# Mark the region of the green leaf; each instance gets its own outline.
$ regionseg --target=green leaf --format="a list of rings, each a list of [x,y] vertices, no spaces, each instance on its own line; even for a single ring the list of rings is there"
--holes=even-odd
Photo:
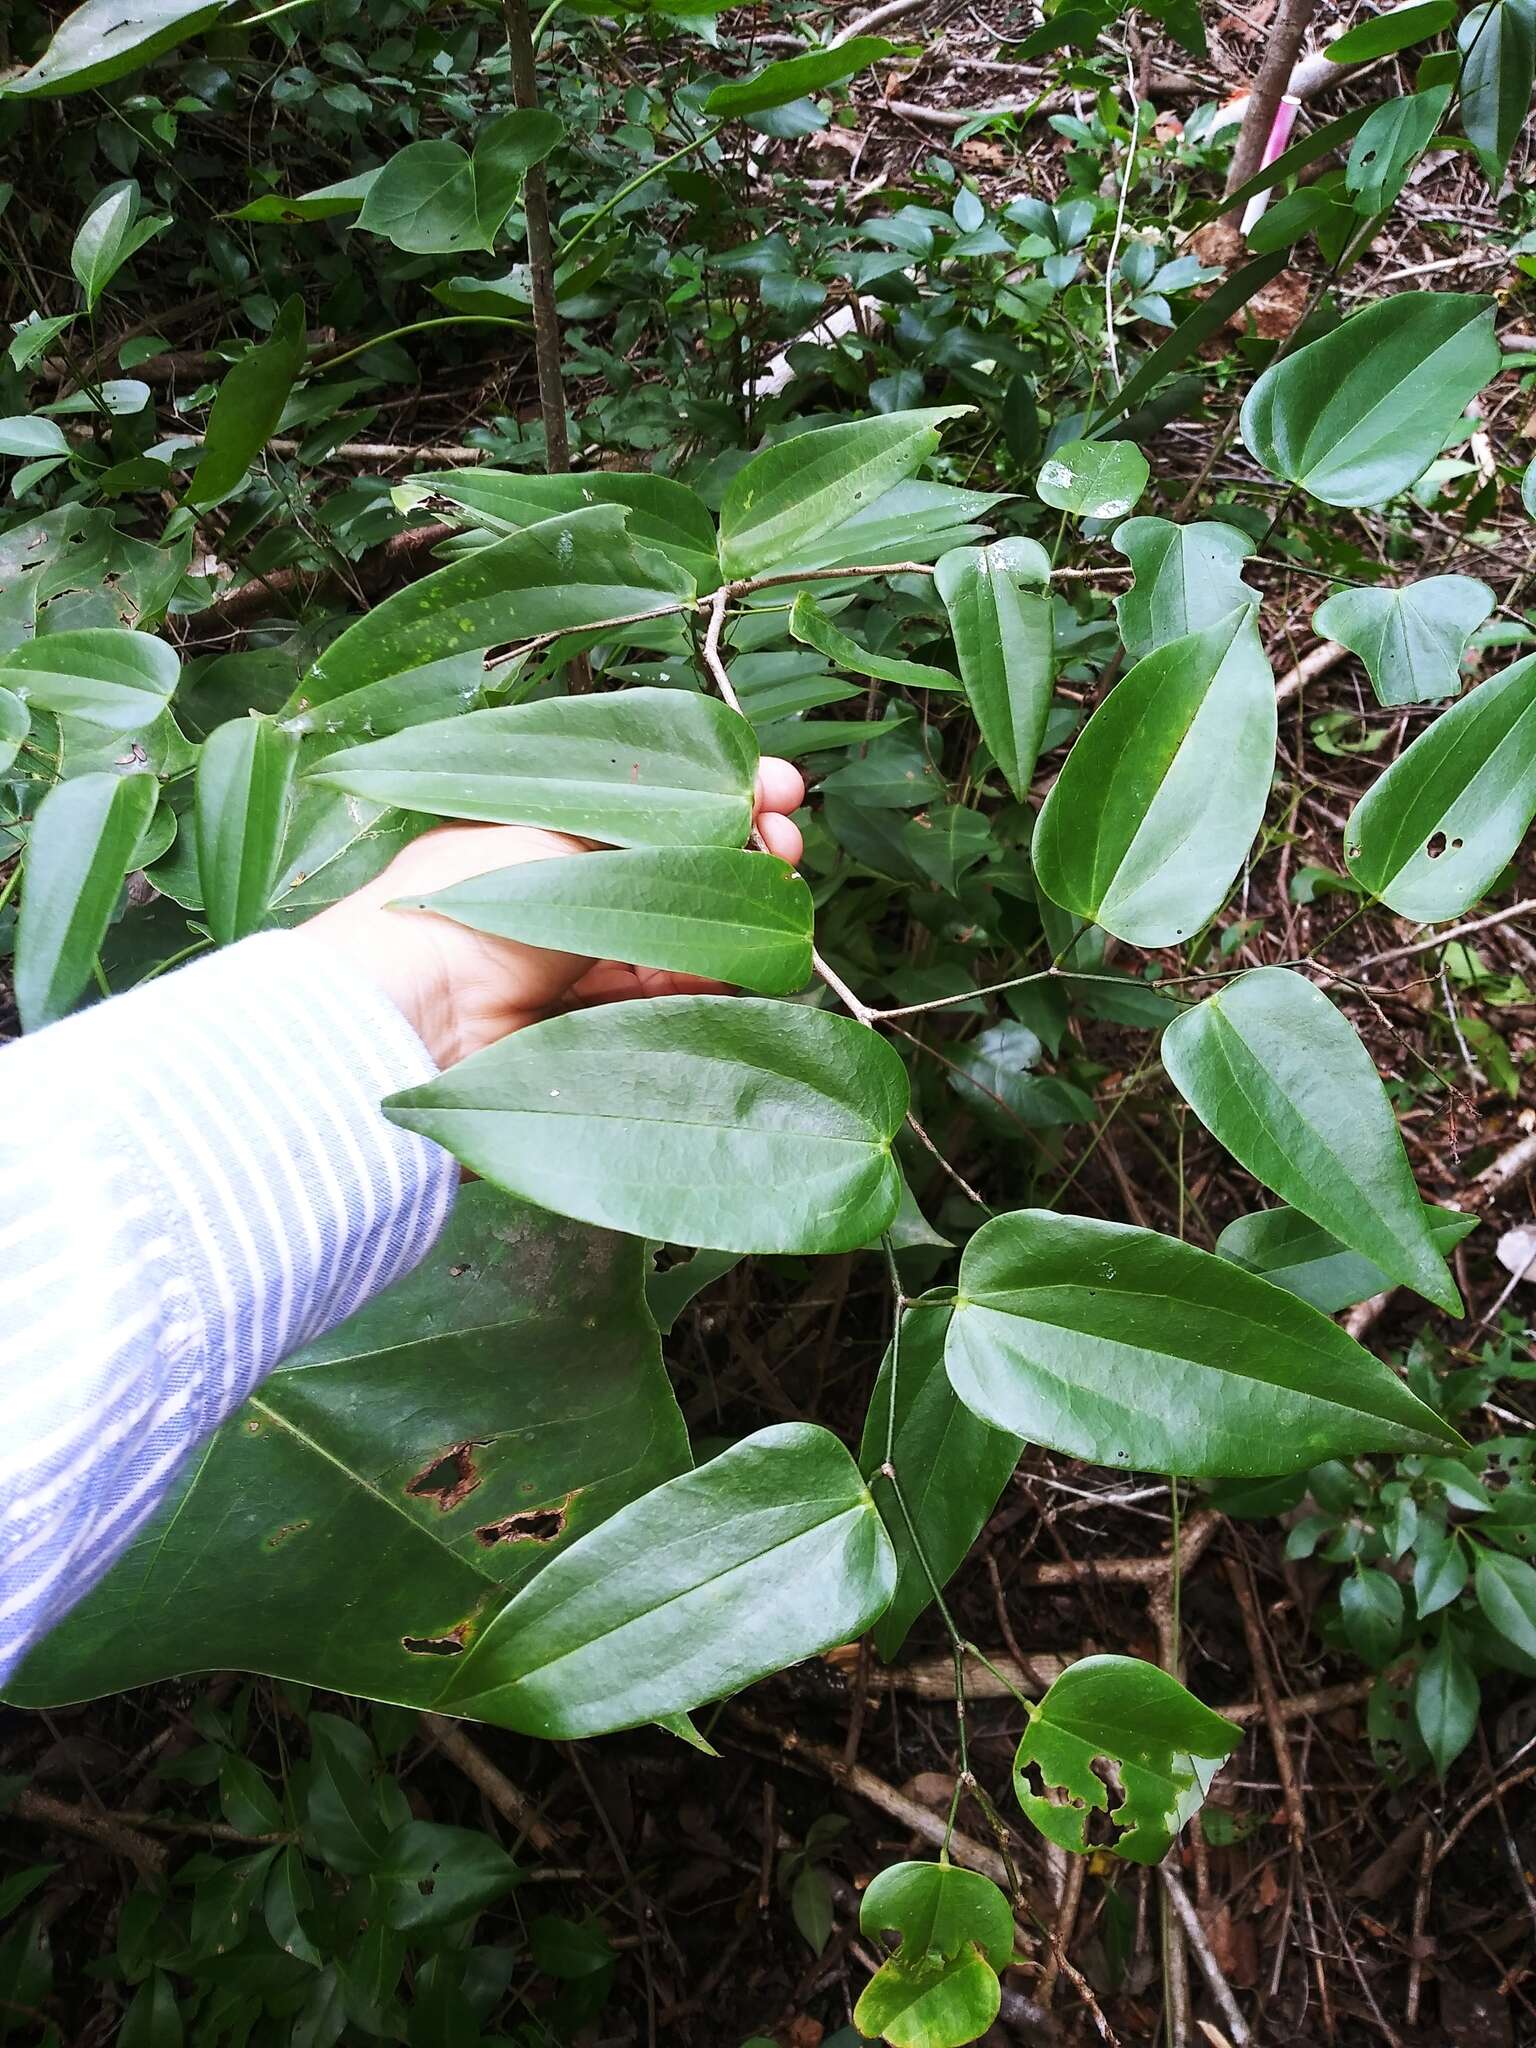
[[[689,1258],[647,1275],[646,1290],[648,1306],[662,1336],[669,1335],[682,1312],[695,1297],[738,1265],[741,1254],[699,1249]]]
[[[872,652],[837,627],[808,591],[798,593],[790,614],[789,627],[792,638],[821,652],[840,670],[905,687],[956,691],[961,687],[957,678],[946,670]]]
[[[1536,0],[1494,0],[1470,9],[1457,26],[1457,42],[1463,57],[1460,85],[1460,118],[1463,132],[1475,150],[1489,184],[1497,193],[1529,115],[1533,81],[1536,77]]]
[[[80,718],[112,732],[139,732],[160,716],[177,685],[181,668],[175,649],[149,634],[109,628],[86,627],[47,633],[0,655],[0,684],[25,703],[62,715]]]
[[[943,422],[972,412],[970,406],[960,405],[894,413],[800,433],[759,451],[734,474],[726,490],[720,511],[719,548],[721,568],[728,579],[748,578],[776,570],[910,477],[937,447]]]
[[[156,803],[159,788],[151,775],[98,772],[75,777],[52,788],[39,807],[31,833],[15,947],[15,994],[24,1029],[34,1031],[66,1014],[88,983],[111,917]]]
[[[1533,654],[1470,691],[1435,720],[1374,783],[1350,814],[1345,833],[1345,859],[1352,876],[1399,915],[1426,923],[1459,917],[1479,901],[1515,854],[1536,811],[1536,658]]]
[[[924,1300],[903,1314],[900,1332],[893,1459],[902,1494],[931,1569],[941,1588],[963,1561],[996,1504],[1025,1447],[1018,1438],[987,1426],[957,1399],[943,1367],[950,1308]],[[875,1646],[886,1663],[894,1660],[914,1621],[931,1604],[932,1589],[901,1512],[887,1487],[882,1514],[899,1566],[894,1598],[875,1628]],[[893,1352],[888,1347],[872,1394],[858,1454],[861,1471],[872,1486],[885,1460],[893,1375]]]
[[[433,911],[476,929],[536,946],[717,979],[768,995],[787,995],[805,986],[812,974],[813,901],[805,881],[773,856],[734,849],[676,846],[591,854],[578,859],[535,860],[473,878],[424,898],[403,899],[398,907]]]
[[[9,768],[27,737],[30,727],[30,717],[25,699],[5,688],[0,686],[0,774]]]
[[[268,1932],[279,1948],[296,1959],[317,1968],[323,1963],[322,1955],[300,1923],[299,1913],[313,1906],[313,1898],[301,1852],[292,1845],[284,1848],[272,1868],[263,1898],[263,1915]]]
[[[139,1984],[125,2014],[116,2038],[122,2048],[182,2048],[184,2029],[181,2011],[172,1978],[156,1966]]]
[[[555,114],[540,108],[512,108],[487,124],[477,139],[472,155],[450,139],[410,142],[388,161],[368,187],[357,222],[359,229],[388,238],[400,250],[421,255],[491,249],[517,197],[525,170],[545,158],[564,135],[564,125]]]
[[[1333,506],[1364,506],[1382,504],[1413,484],[1437,456],[1468,403],[1500,369],[1501,357],[1494,331],[1492,299],[1460,294],[1409,292],[1376,301],[1327,335],[1273,364],[1255,383],[1241,410],[1244,444],[1264,468]]]
[[[0,420],[0,454],[16,457],[47,456],[67,457],[71,451],[70,442],[54,420],[33,415],[21,415]]]
[[[1339,1594],[1344,1633],[1358,1656],[1371,1667],[1380,1669],[1395,1653],[1401,1640],[1404,1616],[1404,1599],[1401,1585],[1385,1571],[1375,1568],[1361,1568],[1342,1581]]]
[[[1159,648],[1137,663],[1090,717],[1042,806],[1035,829],[1034,858],[1039,884],[1055,903],[1142,947],[1164,946],[1192,936],[1220,908],[1261,826],[1273,772],[1277,722],[1272,675],[1259,640],[1252,607],[1245,605],[1211,625]]]
[[[1413,1582],[1417,1616],[1424,1621],[1456,1600],[1467,1583],[1470,1572],[1465,1546],[1447,1531],[1443,1522],[1422,1522],[1415,1537]]]
[[[1114,420],[1144,404],[1167,376],[1187,360],[1202,343],[1223,330],[1229,320],[1287,265],[1284,250],[1259,257],[1228,278],[1191,312],[1157,349],[1152,351],[1092,424],[1097,433]],[[1222,199],[1208,211],[1212,219],[1235,203],[1244,203],[1254,190],[1266,190],[1284,174],[1282,157],[1230,200]],[[1344,125],[1335,122],[1306,140],[1310,144]],[[1188,217],[1192,226],[1199,221],[1199,213]],[[1330,140],[1319,153],[1336,146]]]
[[[391,1119],[436,1140],[490,1181],[558,1212],[666,1242],[746,1252],[841,1251],[861,1248],[888,1226],[898,1206],[900,1181],[890,1148],[907,1110],[907,1079],[899,1056],[872,1031],[839,1014],[749,998],[681,996],[618,1004],[546,1020],[470,1057],[428,1084],[387,1098]]]
[[[202,512],[220,503],[243,484],[250,466],[276,429],[294,382],[306,361],[307,343],[303,302],[296,294],[286,302],[268,339],[253,348],[227,371],[208,416],[202,455],[187,490],[185,503]]]
[[[1370,217],[1386,212],[1396,202],[1410,173],[1433,138],[1451,98],[1451,87],[1443,84],[1423,92],[1392,99],[1374,108],[1354,141],[1345,171],[1345,188],[1354,195],[1355,212]]]
[[[1522,507],[1532,518],[1536,520],[1536,457],[1533,457],[1523,473],[1520,491]]]
[[[1239,1218],[1225,1228],[1216,1241],[1216,1252],[1292,1293],[1330,1316],[1389,1289],[1394,1284],[1388,1274],[1295,1208],[1279,1207]],[[1444,1256],[1477,1227],[1478,1218],[1425,1203],[1424,1220],[1435,1248]]]
[[[1395,1283],[1409,1286],[1454,1315],[1463,1313],[1459,1292],[1429,1230],[1394,1115],[1371,1056],[1348,1021],[1309,979],[1289,969],[1266,968],[1241,975],[1170,1024],[1162,1039],[1162,1058],[1173,1083],[1211,1133],[1255,1178],[1367,1259]]]
[[[1455,696],[1461,688],[1460,662],[1471,636],[1495,609],[1494,593],[1481,581],[1457,575],[1435,576],[1395,589],[1377,587],[1342,589],[1324,602],[1312,616],[1315,631],[1347,647],[1363,661],[1378,701],[1389,707]]]
[[[1241,1742],[1243,1732],[1199,1702],[1171,1675],[1148,1663],[1122,1656],[1090,1656],[1071,1665],[1052,1685],[1034,1711],[1014,1758],[1014,1790],[1024,1812],[1046,1838],[1075,1853],[1088,1849],[1089,1812],[1106,1811],[1120,1832],[1111,1845],[1115,1856],[1144,1865],[1160,1862],[1181,1827],[1200,1806],[1218,1768]],[[1110,1789],[1092,1766],[1101,1757],[1115,1765],[1125,1797],[1110,1813]],[[1057,1804],[1033,1789],[1030,1771],[1037,1771],[1043,1786],[1064,1790],[1068,1798]]]
[[[275,193],[266,193],[226,217],[233,219],[267,223],[298,224],[322,220],[356,212],[360,208],[382,167],[372,169],[303,194],[289,197]]]
[[[1325,46],[1324,54],[1332,62],[1342,65],[1363,63],[1392,54],[1439,33],[1456,20],[1455,0],[1411,0],[1405,4],[1368,17]]]
[[[953,549],[942,556],[935,567],[935,584],[949,618],[966,696],[988,748],[1014,795],[1022,801],[1031,783],[1050,708],[1055,672],[1052,605],[1048,584],[1050,565],[1045,550],[1032,540],[1011,537],[985,547]]]
[[[694,597],[694,578],[658,552],[633,545],[626,536],[624,507],[596,504],[584,510],[556,515],[445,566],[383,600],[336,638],[305,674],[284,713],[301,718],[300,730],[321,730],[326,719],[348,715],[336,701],[429,663],[514,641],[556,635],[639,613],[665,616],[670,634],[675,616]],[[641,627],[627,627],[624,637],[644,641]]]
[[[1475,1672],[1447,1629],[1419,1667],[1413,1685],[1413,1710],[1416,1727],[1428,1750],[1438,1776],[1442,1777],[1469,1743],[1476,1726],[1480,1697],[1478,1681]]]
[[[395,1829],[370,1875],[387,1923],[396,1930],[415,1931],[452,1926],[472,1917],[510,1892],[521,1879],[514,1858],[485,1832],[413,1819]]]
[[[714,521],[696,492],[669,477],[613,471],[544,476],[481,468],[414,473],[405,489],[416,502],[424,492],[436,509],[457,510],[479,528],[504,537],[541,522],[598,504],[616,504],[628,511],[627,532],[632,541],[660,552],[688,573],[701,589],[712,589],[719,580]]]
[[[216,728],[202,748],[196,779],[197,860],[200,886],[209,929],[218,945],[230,944],[260,928],[272,900],[298,756],[298,740],[267,719],[251,717],[227,721]]]
[[[7,1697],[34,1705],[78,1699],[188,1671],[248,1669],[418,1707],[435,1703],[467,1640],[562,1547],[688,1464],[687,1440],[644,1303],[642,1245],[557,1220],[481,1186],[462,1188],[445,1232],[422,1266],[336,1329],[284,1363],[188,1466],[122,1559],[8,1682]]]
[[[1240,564],[1254,552],[1254,540],[1238,528],[1220,522],[1198,521],[1182,524],[1158,517],[1138,517],[1122,523],[1110,538],[1115,549],[1129,560],[1136,576],[1131,590],[1114,601],[1125,650],[1134,663],[1170,642],[1219,623],[1240,605],[1257,605],[1259,594],[1242,577]]]
[[[963,1255],[958,1299],[946,1346],[946,1370],[962,1401],[994,1426],[1077,1457],[1124,1468],[1210,1477],[1260,1476],[1304,1469],[1329,1457],[1377,1449],[1439,1449],[1460,1439],[1384,1366],[1316,1310],[1223,1259],[1147,1230],[1035,1209],[993,1218],[970,1240]]]
[[[784,106],[809,94],[843,84],[855,74],[894,54],[896,46],[880,36],[859,36],[837,45],[769,64],[746,79],[716,86],[705,102],[705,113],[713,120],[728,120]]]
[[[757,745],[748,721],[716,700],[677,690],[640,688],[613,695],[540,700],[434,722],[324,759],[307,776],[370,801],[451,817],[542,826],[623,845],[742,845],[751,826]]]
[[[1129,440],[1101,441],[1076,440],[1061,444],[1042,467],[1036,481],[1037,496],[1049,506],[1081,517],[1124,519],[1146,488],[1151,468],[1139,447]]]
[[[1476,1598],[1484,1615],[1498,1634],[1529,1657],[1536,1657],[1536,1569],[1520,1558],[1484,1549],[1479,1552],[1475,1573]]]
[[[0,86],[0,96],[53,96],[81,92],[126,75],[210,25],[229,6],[227,0],[138,0],[87,0],[62,21],[43,56],[29,69]]]
[[[860,1929],[873,1941],[894,1930],[901,1938],[897,1953],[885,1961],[860,1998],[854,2017],[860,2032],[906,2048],[961,2048],[988,2030],[1000,2007],[997,1973],[1012,1961],[1014,1919],[1007,1898],[988,1878],[947,1864],[908,1862],[889,1867],[878,1874],[860,1901]]]
[[[91,204],[71,247],[71,269],[83,292],[87,311],[93,311],[109,281],[139,248],[172,223],[169,216],[138,218],[140,195],[138,183],[130,178],[107,187]]]
[[[450,1712],[486,1719],[549,1739],[592,1735],[692,1709],[856,1636],[881,1613],[895,1584],[896,1564],[872,1501],[844,1447],[824,1429],[788,1423],[752,1434],[703,1466],[653,1490],[554,1560],[537,1580],[499,1613],[452,1672],[442,1702]]]

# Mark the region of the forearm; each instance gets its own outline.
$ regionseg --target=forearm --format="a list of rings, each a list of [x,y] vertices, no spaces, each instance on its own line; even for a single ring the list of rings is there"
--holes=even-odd
[[[0,1052],[0,1675],[97,1580],[151,1513],[178,1467],[283,1356],[335,1324],[417,1262],[438,1234],[458,1172],[441,1150],[389,1124],[377,1109],[381,1096],[431,1076],[435,1065],[396,1007],[366,981],[297,934],[256,938]]]

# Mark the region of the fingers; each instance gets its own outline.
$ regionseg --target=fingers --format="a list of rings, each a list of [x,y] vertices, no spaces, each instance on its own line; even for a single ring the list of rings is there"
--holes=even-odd
[[[792,819],[777,812],[765,810],[758,815],[757,830],[768,851],[793,866],[798,864],[804,852],[802,833]]]
[[[786,814],[798,808],[805,800],[805,784],[802,775],[789,761],[778,757],[762,757],[758,768],[756,804],[760,819],[765,814]]]

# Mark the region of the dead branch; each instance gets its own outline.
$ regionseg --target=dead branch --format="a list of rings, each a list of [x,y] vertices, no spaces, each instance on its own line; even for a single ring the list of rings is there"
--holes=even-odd
[[[427,1712],[420,1717],[421,1727],[432,1742],[477,1788],[498,1813],[540,1852],[547,1852],[561,1840],[561,1829],[542,1818],[536,1806],[470,1738],[461,1723]]]

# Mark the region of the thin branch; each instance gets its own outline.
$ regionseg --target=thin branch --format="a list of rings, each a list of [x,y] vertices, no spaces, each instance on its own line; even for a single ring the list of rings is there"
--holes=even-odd
[[[1536,897],[1524,899],[1505,909],[1474,920],[1467,921],[1423,939],[1370,956],[1355,964],[1354,972],[1412,957],[1536,912]]]

